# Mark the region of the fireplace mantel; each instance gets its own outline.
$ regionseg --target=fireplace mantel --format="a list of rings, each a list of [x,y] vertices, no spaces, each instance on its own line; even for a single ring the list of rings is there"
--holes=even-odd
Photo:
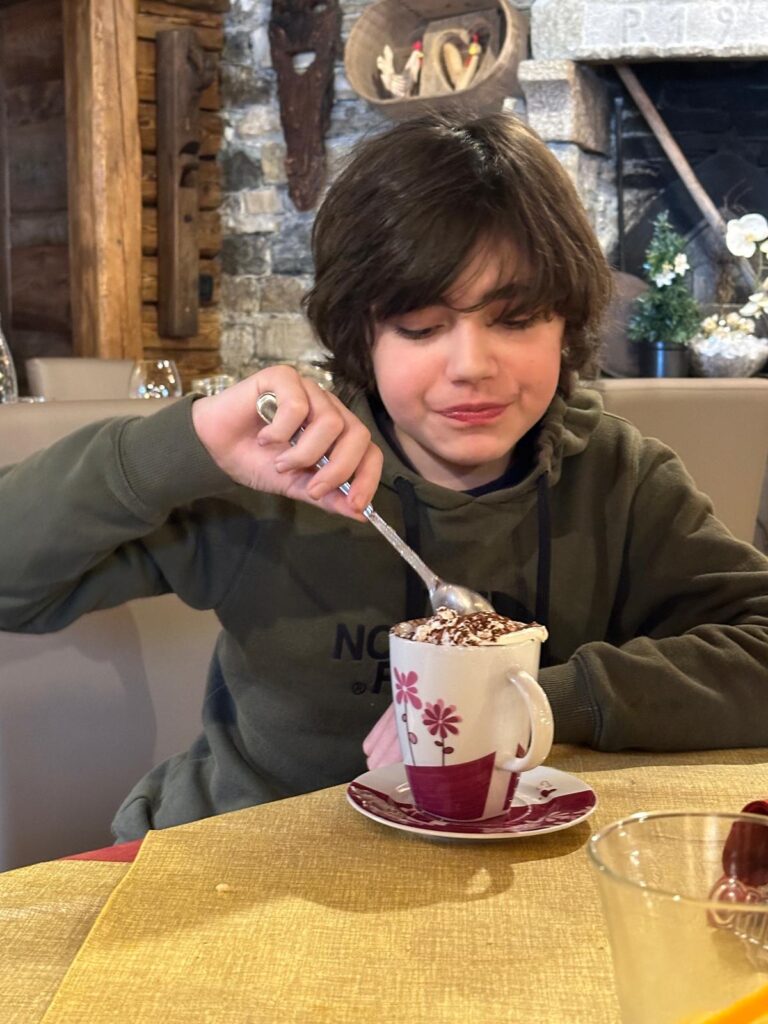
[[[606,0],[536,0],[532,8],[531,27],[531,47],[534,60],[566,59],[593,63],[620,61],[706,59],[751,59],[768,57],[768,0]]]

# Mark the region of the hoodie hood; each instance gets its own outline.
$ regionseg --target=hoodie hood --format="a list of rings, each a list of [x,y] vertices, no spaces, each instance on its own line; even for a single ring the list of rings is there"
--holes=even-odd
[[[381,433],[375,420],[368,397],[360,393],[351,403],[350,408],[369,428],[373,440],[385,454],[381,485],[390,490],[397,490],[397,479],[403,479],[411,485],[419,502],[431,508],[447,510],[456,509],[473,502],[497,504],[536,490],[538,478],[545,474],[548,486],[552,488],[559,480],[562,472],[563,460],[583,452],[599,422],[603,409],[601,397],[597,391],[578,390],[567,400],[556,394],[540,423],[534,464],[523,480],[511,487],[494,491],[478,497],[429,483],[405,464]]]
[[[402,527],[406,543],[420,555],[422,547],[422,528],[419,506],[438,514],[463,516],[463,510],[474,504],[491,506],[516,505],[518,517],[535,504],[537,545],[534,602],[529,609],[507,607],[502,612],[523,621],[533,620],[546,625],[549,618],[551,563],[551,521],[549,489],[560,480],[564,459],[583,452],[599,422],[602,412],[602,400],[596,392],[578,391],[567,401],[558,395],[550,405],[540,423],[532,466],[524,478],[512,486],[495,490],[479,496],[440,487],[425,480],[406,465],[380,432],[367,397],[359,396],[351,408],[369,427],[373,440],[385,453],[381,487],[395,493],[402,515]],[[406,617],[415,618],[423,613],[424,594],[422,585],[413,572],[406,572]],[[542,664],[547,664],[548,652],[546,644],[542,652]]]

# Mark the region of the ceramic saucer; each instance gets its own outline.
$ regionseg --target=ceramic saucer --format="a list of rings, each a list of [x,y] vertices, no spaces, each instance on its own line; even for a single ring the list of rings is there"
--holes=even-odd
[[[365,773],[354,780],[347,788],[347,800],[356,810],[377,822],[406,831],[437,838],[490,840],[539,835],[565,829],[586,819],[597,806],[597,797],[592,787],[573,775],[544,765],[521,774],[512,806],[501,815],[479,821],[457,822],[415,808],[403,763],[397,763]]]

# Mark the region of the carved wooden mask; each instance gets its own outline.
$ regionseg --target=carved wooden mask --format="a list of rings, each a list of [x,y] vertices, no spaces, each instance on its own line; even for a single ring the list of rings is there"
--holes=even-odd
[[[329,125],[333,98],[334,63],[340,48],[341,11],[338,0],[273,0],[269,31],[272,59],[277,77],[281,121],[287,149],[286,165],[289,193],[297,209],[304,211],[314,207],[324,184],[326,167],[324,137]],[[302,71],[312,55],[314,59]]]

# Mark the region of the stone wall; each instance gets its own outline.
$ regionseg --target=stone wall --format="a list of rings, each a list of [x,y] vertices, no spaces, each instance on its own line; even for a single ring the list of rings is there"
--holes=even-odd
[[[285,153],[268,38],[269,0],[232,0],[222,66],[226,127],[222,155],[225,197],[223,211],[222,360],[238,371],[258,366],[258,359],[311,360],[323,357],[300,310],[301,297],[311,282],[312,268],[308,239],[314,214],[297,212],[288,195],[283,162]],[[576,180],[602,241],[608,248],[613,242],[612,165],[606,157],[609,143],[605,109],[595,120],[595,105],[600,103],[596,81],[588,70],[573,72],[573,65],[553,63],[544,82],[541,68],[535,70],[525,88],[537,105],[535,127],[545,126],[554,152]],[[334,105],[326,145],[330,176],[363,133],[392,123],[351,90],[340,58],[336,68]],[[342,0],[342,37],[345,44],[351,28],[370,0]],[[562,76],[571,84],[578,77],[575,105],[564,98]],[[525,117],[526,102],[511,99],[506,106]],[[531,0],[518,0],[516,7],[528,14]]]
[[[268,37],[269,0],[232,0],[223,59],[224,96],[227,122],[223,155],[225,191],[222,296],[222,360],[234,369],[246,369],[258,359],[313,360],[322,356],[301,311],[301,298],[311,282],[312,269],[309,242],[313,214],[297,212],[288,194],[284,165],[285,148],[282,133]],[[361,134],[387,122],[355,94],[346,81],[341,59],[336,67],[335,96],[330,129],[326,137],[326,152],[330,174]],[[344,0],[343,7],[343,40],[366,3],[357,0]]]

